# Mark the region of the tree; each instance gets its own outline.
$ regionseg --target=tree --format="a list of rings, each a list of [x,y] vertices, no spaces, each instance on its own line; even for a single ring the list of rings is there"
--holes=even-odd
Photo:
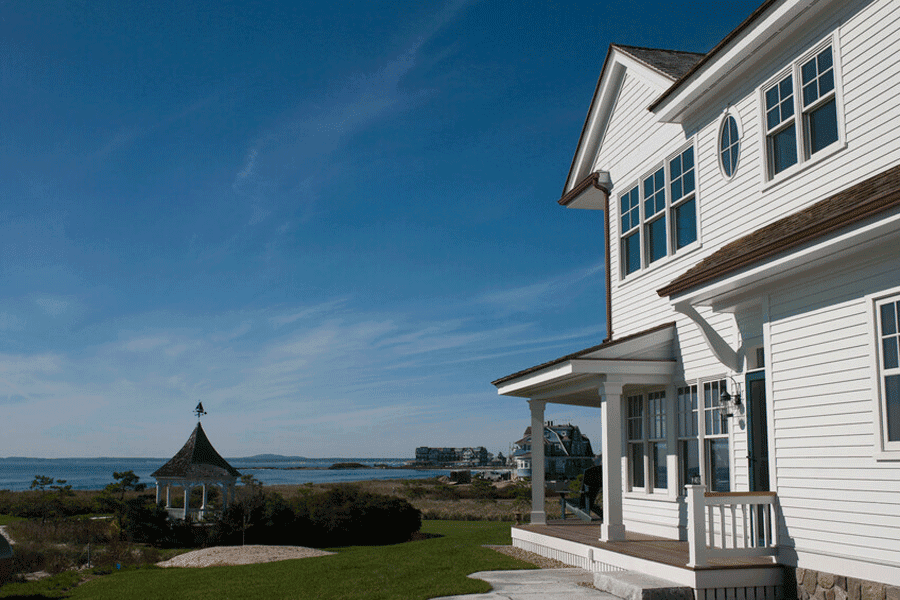
[[[146,490],[146,484],[140,483],[139,478],[132,470],[121,472],[114,472],[113,477],[116,481],[106,486],[101,496],[102,502],[115,514],[120,533],[120,537],[124,535],[126,517],[140,509],[144,503],[143,499],[139,498],[126,501],[125,497],[127,492],[140,492]]]
[[[55,480],[51,477],[40,475],[36,475],[30,486],[30,490],[35,490],[37,494],[36,505],[41,516],[41,522],[44,523],[50,517],[57,517],[63,512],[65,505],[65,498],[74,495],[72,491],[72,486],[66,484],[66,480],[60,479]]]

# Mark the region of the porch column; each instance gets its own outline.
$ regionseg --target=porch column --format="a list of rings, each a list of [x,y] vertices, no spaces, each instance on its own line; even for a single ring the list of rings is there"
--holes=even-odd
[[[171,507],[171,498],[170,494],[171,488],[171,483],[167,481],[166,486],[166,509],[172,508]]]
[[[157,481],[156,484],[156,504],[158,505],[160,501],[161,490],[159,481]]]
[[[601,541],[625,540],[625,528],[623,523],[622,500],[622,459],[623,455],[622,440],[622,395],[623,383],[606,381],[598,389],[601,396],[601,415],[603,431],[602,444],[603,522],[601,526]]]
[[[531,524],[546,524],[545,499],[545,466],[544,427],[545,401],[529,400],[531,412],[531,454],[532,458],[531,479],[532,499]]]

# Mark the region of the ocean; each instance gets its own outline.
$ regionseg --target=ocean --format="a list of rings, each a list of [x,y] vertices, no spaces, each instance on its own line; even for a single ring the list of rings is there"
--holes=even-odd
[[[291,460],[258,460],[237,458],[226,460],[243,474],[252,474],[265,485],[281,484],[332,483],[362,481],[377,479],[419,479],[449,474],[449,470],[433,469],[374,468],[375,463],[399,466],[411,460],[402,458],[332,458]],[[140,477],[140,481],[151,487],[156,483],[150,475],[169,460],[164,458],[69,458],[51,459],[11,457],[0,459],[0,490],[26,491],[36,476],[41,475],[64,480],[76,490],[98,490],[113,482],[113,473],[131,470]],[[355,462],[372,467],[363,469],[327,470],[329,466],[339,462]],[[291,469],[296,467],[318,467],[315,469]]]

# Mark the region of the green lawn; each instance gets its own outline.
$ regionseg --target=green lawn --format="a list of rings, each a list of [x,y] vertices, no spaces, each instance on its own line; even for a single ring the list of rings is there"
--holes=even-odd
[[[329,599],[414,600],[454,594],[481,593],[490,590],[487,583],[466,578],[474,571],[526,568],[530,565],[480,546],[484,544],[509,544],[510,523],[497,522],[425,521],[422,532],[440,536],[413,542],[388,546],[360,546],[332,549],[337,555],[254,565],[197,569],[166,569],[152,568],[122,571],[103,576],[69,591],[69,597],[43,586],[11,584],[0,588],[0,596],[62,597],[119,600],[131,598],[152,598],[204,600],[241,599]]]

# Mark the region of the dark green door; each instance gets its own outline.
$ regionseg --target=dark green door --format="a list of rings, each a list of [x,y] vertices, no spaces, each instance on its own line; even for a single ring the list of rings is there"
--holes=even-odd
[[[767,423],[765,387],[765,372],[754,372],[747,374],[746,381],[747,399],[746,399],[749,436],[748,444],[749,449],[750,491],[769,491],[768,431]]]

